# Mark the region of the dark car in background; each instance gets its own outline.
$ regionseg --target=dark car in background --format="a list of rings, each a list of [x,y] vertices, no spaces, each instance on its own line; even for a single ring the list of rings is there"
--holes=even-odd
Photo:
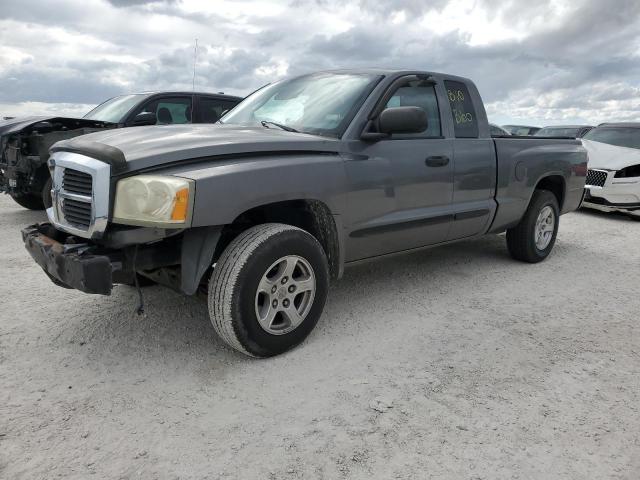
[[[535,136],[539,136],[557,138],[582,138],[587,133],[595,127],[587,125],[561,125],[559,126],[550,126],[544,127],[534,134]]]
[[[21,117],[0,122],[0,192],[7,193],[19,204],[28,209],[39,210],[51,206],[51,180],[47,164],[49,149],[54,143],[104,129],[161,124],[216,123],[224,112],[231,109],[241,101],[241,97],[211,93],[166,91],[123,95],[112,98],[99,105],[81,118],[49,117]]]
[[[240,102],[243,98],[229,95],[197,92],[152,92],[123,95],[112,98],[99,105],[84,116],[84,119],[114,123],[119,127],[158,124],[212,123],[217,122],[225,111],[231,109]],[[146,113],[153,113],[156,117],[145,116]]]
[[[519,125],[505,125],[501,127],[508,131],[511,135],[518,136],[531,136],[540,130],[540,127]]]

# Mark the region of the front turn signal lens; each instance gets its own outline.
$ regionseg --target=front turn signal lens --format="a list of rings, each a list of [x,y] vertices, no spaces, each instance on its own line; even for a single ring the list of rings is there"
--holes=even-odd
[[[171,221],[178,221],[185,222],[187,218],[189,202],[189,188],[184,188],[175,193],[175,201],[171,217]]]

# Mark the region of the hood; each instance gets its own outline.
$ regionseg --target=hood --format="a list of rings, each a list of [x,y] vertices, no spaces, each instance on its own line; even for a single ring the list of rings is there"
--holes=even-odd
[[[67,151],[84,154],[111,164],[115,173],[128,172],[175,162],[225,155],[240,155],[256,153],[306,151],[335,153],[340,142],[334,139],[301,133],[289,132],[274,128],[213,124],[166,125],[117,129],[94,133],[56,143],[50,151]]]
[[[588,168],[595,168],[611,170],[619,170],[634,165],[640,164],[640,150],[638,149],[617,146],[595,141],[582,139],[582,143],[588,153],[589,159]]]
[[[20,117],[14,118],[7,120],[0,121],[0,134],[12,133],[13,132],[18,131],[26,127],[38,122],[49,119],[49,117],[43,116],[32,116],[28,117]]]
[[[77,128],[102,128],[115,125],[108,122],[104,122],[79,118],[63,117],[31,116],[29,117],[20,117],[0,122],[0,135],[4,135],[19,132],[28,128],[40,122],[46,121],[52,124],[52,131],[79,129]]]

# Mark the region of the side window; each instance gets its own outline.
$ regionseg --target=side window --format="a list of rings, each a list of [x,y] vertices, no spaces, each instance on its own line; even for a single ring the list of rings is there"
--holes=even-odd
[[[157,124],[182,124],[191,123],[192,115],[192,102],[191,98],[183,97],[170,98],[160,98],[152,101],[143,106],[137,113],[146,112],[152,112],[156,114],[157,120]]]
[[[455,136],[458,138],[478,138],[478,127],[476,113],[472,103],[472,99],[465,84],[457,81],[444,81],[447,95],[451,109],[453,119]]]
[[[425,82],[421,80],[414,80],[397,89],[384,108],[404,106],[414,106],[419,107],[425,110],[428,118],[428,126],[425,131],[414,135],[422,137],[441,137],[441,128],[438,104],[434,86],[429,82]]]
[[[232,101],[206,97],[201,97],[200,102],[200,114],[202,123],[214,123],[218,121],[224,112],[233,108],[237,103]]]

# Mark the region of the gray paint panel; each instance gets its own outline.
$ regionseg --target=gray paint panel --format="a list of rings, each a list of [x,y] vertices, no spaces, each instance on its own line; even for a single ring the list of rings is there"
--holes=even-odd
[[[192,226],[222,225],[231,223],[242,213],[255,207],[282,201],[303,199],[316,200],[326,204],[332,214],[339,215],[344,211],[346,185],[342,158],[337,155],[302,155],[293,154],[262,157],[252,157],[212,161],[207,163],[172,168],[165,172],[196,180],[196,187]]]
[[[361,142],[354,142],[349,145],[354,154],[345,164],[348,187],[347,201],[348,205],[345,221],[348,235],[346,259],[350,261],[368,256],[377,256],[401,249],[411,248],[438,243],[445,240],[452,217],[451,206],[453,187],[452,163],[439,167],[431,167],[426,164],[426,159],[431,156],[445,156],[451,158],[453,154],[452,139],[410,139],[390,139],[368,144]]]
[[[491,232],[498,232],[515,225],[525,212],[536,185],[545,177],[555,175],[563,177],[566,185],[566,199],[562,209],[562,214],[575,209],[579,203],[586,178],[587,154],[579,140],[557,139],[559,140],[533,138],[494,138],[498,160],[498,168],[496,200],[498,204],[497,214],[491,227]]]
[[[475,139],[466,138],[454,140],[454,181],[453,204],[456,215],[456,219],[451,228],[447,240],[452,240],[468,237],[485,231],[495,209],[496,172],[497,166],[496,156],[493,141],[489,138],[481,138]],[[485,212],[483,216],[478,213]]]

